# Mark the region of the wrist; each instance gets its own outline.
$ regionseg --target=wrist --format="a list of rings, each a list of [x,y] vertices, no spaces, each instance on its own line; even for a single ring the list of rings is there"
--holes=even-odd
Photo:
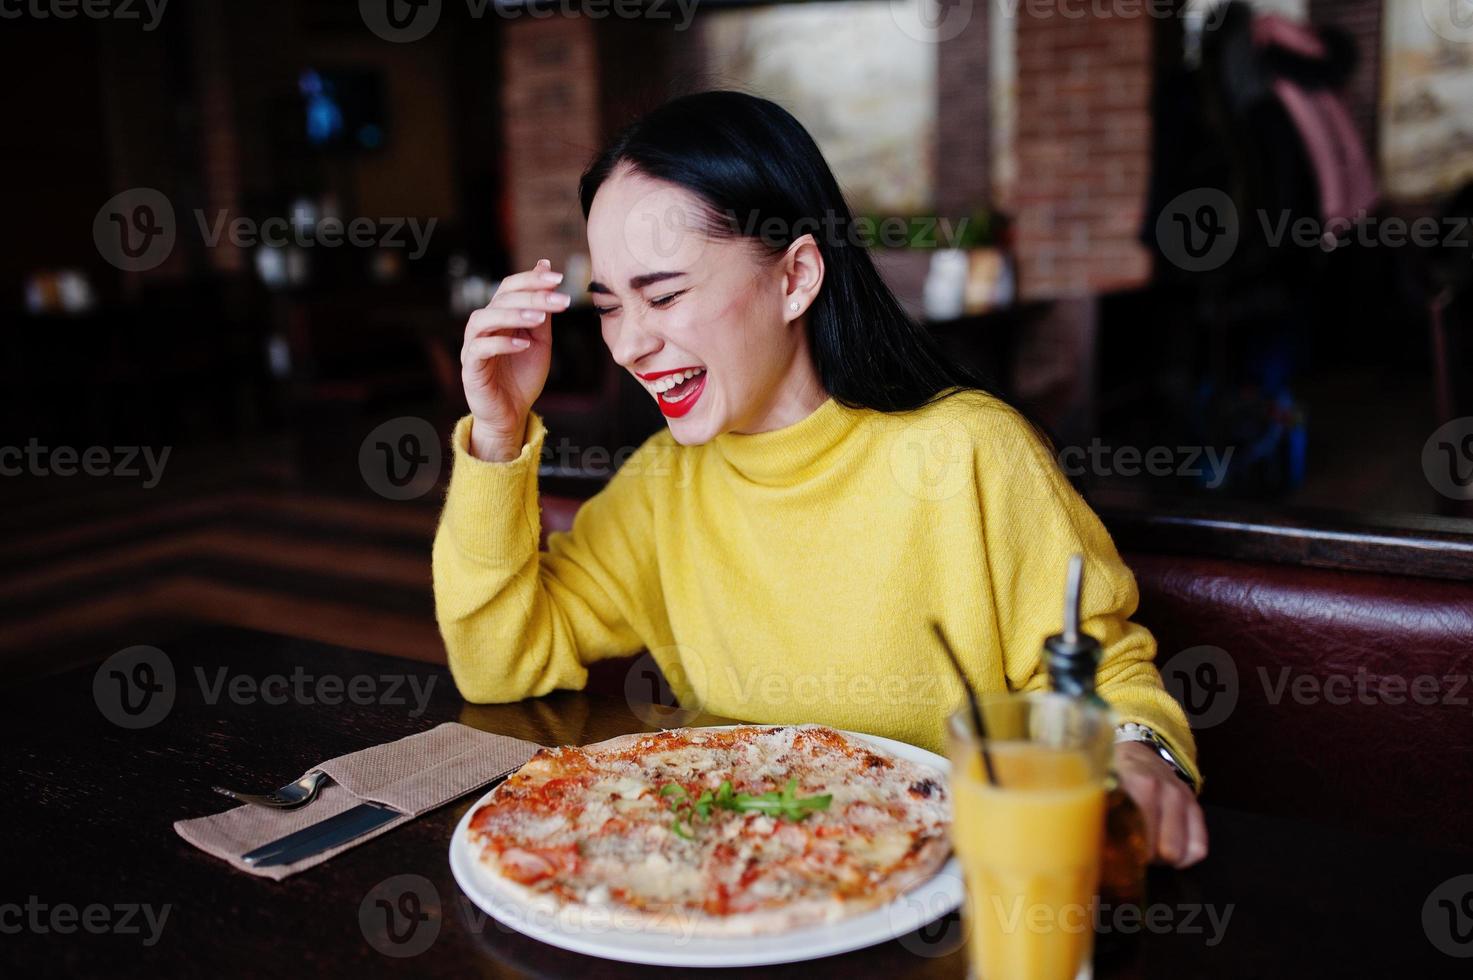
[[[1117,752],[1130,746],[1132,752],[1139,750],[1142,758],[1150,757],[1167,767],[1171,772],[1195,790],[1196,786],[1186,767],[1160,736],[1148,726],[1133,722],[1125,722],[1116,727],[1115,740]]]
[[[488,462],[508,462],[515,459],[521,454],[525,441],[523,437],[526,429],[526,420],[522,422],[515,435],[509,435],[491,424],[473,417],[470,426],[468,452],[476,458]]]

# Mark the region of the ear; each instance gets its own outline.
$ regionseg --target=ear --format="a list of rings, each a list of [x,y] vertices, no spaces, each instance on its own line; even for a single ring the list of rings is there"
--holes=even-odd
[[[804,315],[818,294],[823,282],[825,270],[822,255],[812,234],[806,233],[797,238],[787,249],[781,261],[783,277],[782,315],[786,321],[790,322]]]

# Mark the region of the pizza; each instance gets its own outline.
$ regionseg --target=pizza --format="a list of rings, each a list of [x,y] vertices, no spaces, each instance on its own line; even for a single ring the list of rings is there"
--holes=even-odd
[[[467,822],[469,839],[485,887],[527,911],[557,917],[565,926],[622,928],[698,936],[760,936],[838,920],[882,905],[934,874],[949,856],[950,798],[945,774],[828,727],[743,725],[726,728],[687,728],[623,736],[583,747],[544,748],[496,789]]]

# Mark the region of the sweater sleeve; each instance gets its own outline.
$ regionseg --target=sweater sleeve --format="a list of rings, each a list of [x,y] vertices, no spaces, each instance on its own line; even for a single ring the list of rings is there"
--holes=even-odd
[[[580,507],[570,531],[550,534],[547,551],[539,551],[540,527],[537,468],[546,431],[540,416],[530,414],[526,442],[519,457],[506,462],[485,462],[468,453],[471,418],[462,418],[452,433],[453,468],[445,504],[434,541],[432,563],[436,614],[454,680],[463,697],[472,702],[509,702],[562,689],[581,689],[587,682],[587,664],[603,658],[631,654],[642,648],[650,610],[660,602],[652,541],[651,512],[645,484],[651,468],[641,465],[650,442],[631,458],[601,492]]]
[[[1134,575],[1123,562],[1101,521],[1072,487],[1033,428],[1013,410],[997,403],[983,411],[986,423],[976,443],[979,487],[983,500],[986,548],[1007,677],[1013,690],[1045,690],[1049,685],[1042,645],[1045,638],[1061,630],[1067,561],[1074,552],[1084,556],[1084,585],[1081,614],[1082,628],[1104,646],[1096,688],[1120,720],[1147,725],[1160,735],[1188,771],[1194,785],[1201,786],[1193,737],[1181,706],[1166,692],[1155,664],[1156,641],[1146,628],[1130,621],[1139,603]]]

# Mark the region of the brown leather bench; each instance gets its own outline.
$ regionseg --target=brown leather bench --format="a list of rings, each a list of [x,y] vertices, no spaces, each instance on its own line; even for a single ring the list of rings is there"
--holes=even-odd
[[[1210,800],[1247,809],[1302,817],[1473,850],[1468,831],[1473,825],[1473,583],[1198,557],[1126,553],[1142,593],[1138,619],[1156,634],[1163,678],[1192,714]]]
[[[1218,546],[1180,534],[1146,535],[1112,525],[1126,560],[1136,573],[1142,597],[1137,619],[1156,634],[1163,677],[1193,718],[1206,780],[1204,798],[1221,805],[1307,819],[1431,842],[1445,849],[1473,850],[1473,625],[1473,581],[1396,573],[1399,561],[1324,550],[1243,560],[1137,549],[1131,543]],[[622,696],[632,664],[618,661],[595,665],[589,688]],[[543,496],[544,531],[567,528],[579,503],[574,498]],[[1308,567],[1307,562],[1377,568],[1374,572]],[[1447,575],[1459,565],[1444,563],[1435,570]]]

